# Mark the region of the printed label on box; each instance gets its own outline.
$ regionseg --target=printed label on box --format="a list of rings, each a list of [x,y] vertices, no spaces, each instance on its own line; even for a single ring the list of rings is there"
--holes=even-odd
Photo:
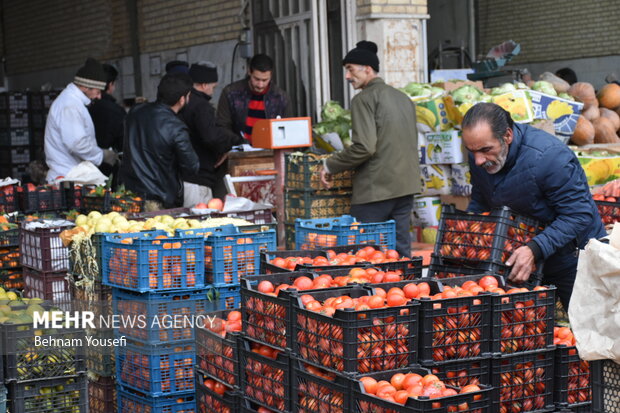
[[[414,226],[423,227],[438,226],[441,213],[441,201],[439,197],[415,197],[412,215],[412,222]]]
[[[590,186],[602,184],[620,178],[620,157],[598,157],[578,156],[578,159],[584,170],[589,184]]]
[[[531,102],[524,90],[519,90],[492,97],[492,102],[500,106],[510,113],[513,120],[517,122],[527,123],[532,121],[534,119],[534,115]]]
[[[554,122],[554,128],[556,133],[568,136],[572,136],[577,123],[578,118],[584,106],[582,102],[575,102],[546,94],[536,91],[528,91],[531,97],[534,114],[534,119],[552,119]]]
[[[463,162],[465,163],[453,164],[451,167],[451,191],[452,195],[459,196],[471,196],[472,188],[470,171],[468,162]]]
[[[439,195],[446,195],[450,194],[450,165],[427,165],[422,164],[420,167],[420,171],[422,182],[422,195],[426,196]]]
[[[460,135],[460,131],[454,130],[442,132],[431,132],[426,134],[426,139],[427,143],[426,148],[426,164],[454,164],[463,162],[463,157],[462,140]]]

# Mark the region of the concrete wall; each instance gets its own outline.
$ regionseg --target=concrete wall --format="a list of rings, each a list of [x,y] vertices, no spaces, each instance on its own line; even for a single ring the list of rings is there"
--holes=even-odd
[[[430,16],[427,26],[428,47],[429,53],[438,47],[440,43],[448,43],[455,47],[460,47],[462,43],[467,49],[469,46],[469,17],[468,6],[469,0],[430,0],[428,6],[428,12]]]

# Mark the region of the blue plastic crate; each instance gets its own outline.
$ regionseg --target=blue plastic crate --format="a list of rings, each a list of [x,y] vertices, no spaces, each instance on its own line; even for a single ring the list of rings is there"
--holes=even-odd
[[[119,386],[117,388],[117,395],[118,413],[193,413],[197,412],[196,407],[196,396],[194,392],[171,396],[151,397],[135,392],[131,392]]]
[[[232,286],[219,286],[211,285],[207,290],[206,299],[207,297],[207,311],[215,311],[239,308],[241,300],[240,293],[240,285]]]
[[[342,245],[365,244],[370,244],[377,245],[385,249],[394,249],[396,246],[396,225],[394,220],[377,223],[360,223],[353,217],[349,215],[342,215],[344,216],[334,218],[314,219],[297,219],[295,222],[295,244],[297,249],[308,250],[322,249],[326,247],[333,247]]]
[[[204,287],[204,258],[203,239],[199,237],[167,237],[163,231],[155,231],[129,234],[116,234],[106,236],[103,242],[103,284],[128,290],[140,292],[159,292],[169,290],[187,289]]]
[[[7,392],[6,388],[2,385],[0,385],[0,412],[4,413],[6,412]]]
[[[144,393],[148,396],[156,397],[194,391],[195,342],[190,341],[158,346],[146,345],[140,345],[128,341],[125,346],[118,346],[116,352],[116,375],[117,383],[128,389]]]
[[[187,290],[179,290],[156,293],[140,293],[114,288],[112,292],[112,298],[113,314],[126,318],[139,318],[141,324],[133,325],[119,323],[115,329],[116,336],[125,336],[130,339],[145,344],[159,344],[185,341],[194,339],[194,328],[196,323],[201,321],[194,316],[204,314],[210,307],[206,295],[206,288]]]

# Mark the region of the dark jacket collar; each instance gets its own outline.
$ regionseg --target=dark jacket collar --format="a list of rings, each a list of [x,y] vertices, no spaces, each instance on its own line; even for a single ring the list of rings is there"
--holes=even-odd
[[[213,98],[211,96],[194,88],[191,89],[192,94],[200,97],[207,100],[208,101],[209,101]]]
[[[515,164],[519,154],[523,141],[525,130],[525,125],[515,123],[513,129],[513,139],[509,147],[509,150],[505,165],[499,173],[500,174],[505,174],[510,171]]]

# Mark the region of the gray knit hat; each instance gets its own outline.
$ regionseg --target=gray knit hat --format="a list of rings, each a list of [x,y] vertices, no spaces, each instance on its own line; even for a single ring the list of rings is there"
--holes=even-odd
[[[96,60],[89,57],[81,68],[77,72],[74,78],[74,83],[79,86],[104,90],[106,86],[107,77],[102,65]]]

